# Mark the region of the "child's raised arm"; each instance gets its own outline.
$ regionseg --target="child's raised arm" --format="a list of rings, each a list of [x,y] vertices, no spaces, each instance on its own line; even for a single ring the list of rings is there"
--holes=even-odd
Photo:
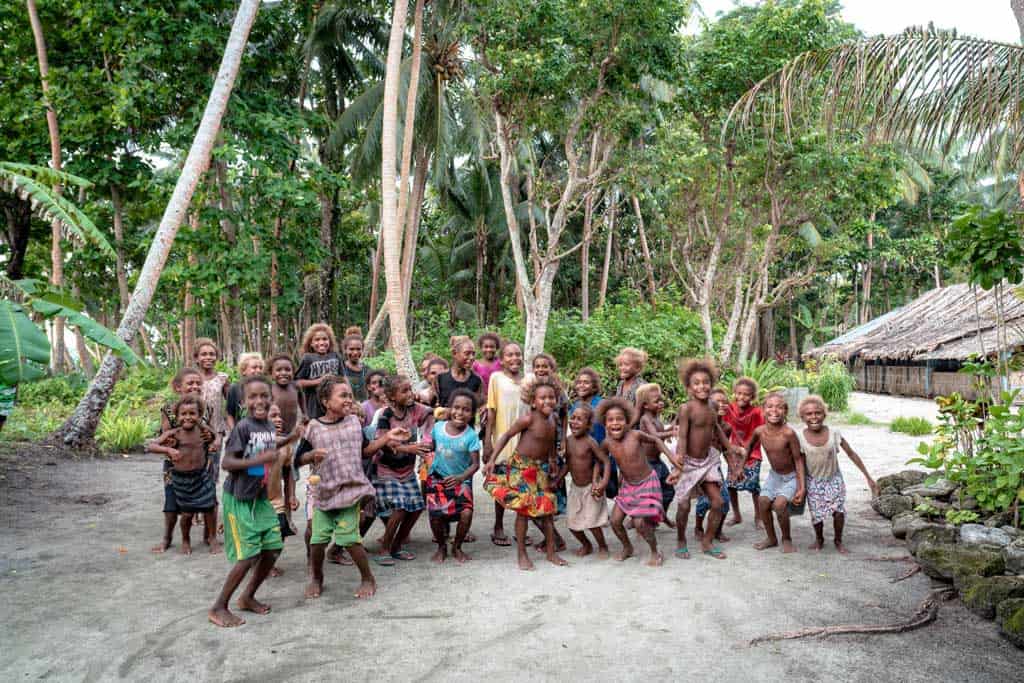
[[[872,497],[878,497],[879,493],[879,487],[875,481],[868,472],[861,458],[850,446],[844,437],[840,436],[840,444],[843,449],[851,460],[858,468],[864,476],[872,493]]]
[[[501,453],[504,448],[512,437],[526,430],[529,426],[531,419],[531,413],[528,413],[515,420],[506,432],[499,437],[493,446],[492,451],[492,456],[489,460],[485,468],[485,475],[490,476],[493,472],[495,464],[493,454]]]

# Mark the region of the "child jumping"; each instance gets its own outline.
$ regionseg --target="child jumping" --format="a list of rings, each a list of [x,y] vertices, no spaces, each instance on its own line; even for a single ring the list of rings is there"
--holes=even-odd
[[[239,609],[260,614],[269,613],[271,606],[257,601],[254,595],[270,573],[283,546],[278,518],[265,493],[266,468],[276,461],[276,436],[274,427],[268,420],[271,397],[270,383],[262,377],[248,377],[241,383],[247,414],[235,427],[228,440],[221,465],[228,473],[223,489],[223,500],[225,527],[225,548],[228,559],[234,563],[215,602],[208,612],[208,619],[219,627],[236,627],[246,622],[228,609],[231,597],[252,568],[253,574],[237,603]]]
[[[843,542],[846,490],[844,479],[838,463],[838,454],[840,447],[863,474],[874,497],[879,493],[878,486],[868,472],[861,458],[853,450],[838,430],[826,426],[827,407],[821,396],[811,395],[802,399],[798,406],[798,412],[806,427],[796,433],[805,459],[807,470],[806,490],[816,539],[809,549],[813,551],[820,551],[824,545],[823,527],[825,518],[831,514],[833,520],[834,544],[839,554],[849,554]]]
[[[555,440],[555,427],[551,417],[557,401],[556,388],[549,378],[536,378],[531,382],[523,383],[522,402],[532,407],[530,412],[514,421],[506,432],[502,433],[493,448],[500,454],[513,437],[519,437],[517,446],[506,462],[504,474],[496,474],[496,459],[492,458],[485,469],[485,490],[502,506],[517,513],[515,529],[518,553],[518,565],[521,570],[533,570],[534,566],[527,553],[526,540],[528,520],[532,518],[541,520],[546,540],[546,555],[549,562],[562,567],[568,563],[556,553],[553,519],[557,509],[556,497],[550,481],[541,464],[546,461],[551,471],[557,471]]]
[[[654,443],[662,452],[671,457],[671,453],[662,441],[656,437],[630,427],[636,422],[636,410],[631,402],[620,396],[603,400],[597,411],[597,419],[603,422],[606,430],[606,439],[601,445],[618,463],[620,482],[611,519],[612,529],[622,544],[622,551],[614,556],[615,561],[623,561],[632,556],[634,551],[624,523],[627,516],[633,520],[633,524],[639,535],[646,540],[650,548],[649,566],[661,566],[664,557],[657,547],[655,530],[664,515],[660,486],[657,475],[641,448],[643,442]]]
[[[569,416],[570,433],[566,442],[566,465],[558,478],[565,478],[567,471],[571,476],[567,495],[568,527],[573,535],[581,544],[575,555],[581,557],[591,554],[594,549],[585,532],[589,529],[597,544],[597,555],[599,559],[608,559],[609,553],[602,527],[608,523],[608,516],[604,493],[610,477],[610,467],[607,454],[589,434],[595,417],[592,408],[586,404],[579,404]]]
[[[773,514],[778,518],[783,553],[792,553],[797,551],[791,540],[789,504],[799,505],[803,501],[805,493],[805,468],[798,437],[795,431],[786,424],[788,405],[782,393],[774,392],[765,397],[764,408],[766,424],[756,429],[753,436],[758,439],[771,466],[771,470],[763,487],[759,503],[759,512],[765,528],[766,539],[753,545],[758,550],[779,546],[779,541],[775,529]]]

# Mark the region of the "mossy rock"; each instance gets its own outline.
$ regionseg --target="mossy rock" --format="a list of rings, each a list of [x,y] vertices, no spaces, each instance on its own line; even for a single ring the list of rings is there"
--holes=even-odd
[[[998,576],[982,577],[965,578],[962,585],[961,595],[964,605],[977,614],[987,619],[995,619],[997,606],[1006,600],[1024,598],[1024,577],[1010,576]]]
[[[917,520],[911,521],[907,524],[905,535],[909,552],[916,555],[920,545],[926,542],[936,544],[954,544],[958,532],[955,526],[931,522],[922,518],[917,518]]]
[[[905,539],[910,528],[917,523],[921,519],[918,514],[912,511],[908,511],[899,513],[892,518],[892,532],[894,536],[899,539]]]
[[[996,609],[996,619],[1000,627],[1001,633],[1017,647],[1024,649],[1024,597],[1002,601]]]
[[[982,547],[965,547],[952,543],[935,542],[927,540],[920,542],[915,552],[916,559],[925,574],[935,579],[946,582],[955,582],[959,585],[973,576],[987,577],[1003,574],[1005,565],[1002,554],[998,551]]]
[[[913,507],[913,501],[910,497],[896,494],[890,494],[888,495],[881,495],[871,501],[872,508],[879,514],[887,518],[891,518],[900,513],[910,511]]]
[[[881,477],[876,481],[882,494],[899,494],[906,488],[920,484],[924,482],[928,475],[926,472],[917,470],[906,470],[896,474]]]

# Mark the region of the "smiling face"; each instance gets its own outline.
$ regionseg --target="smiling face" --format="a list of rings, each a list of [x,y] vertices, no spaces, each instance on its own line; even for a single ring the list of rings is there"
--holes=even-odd
[[[738,407],[742,410],[748,408],[751,404],[753,400],[753,392],[748,384],[744,383],[736,385],[733,391],[734,395],[734,399]]]
[[[363,355],[363,342],[358,339],[351,339],[346,343],[344,351],[346,360],[349,365],[354,366],[358,365]]]
[[[199,422],[200,416],[196,405],[190,403],[179,406],[177,413],[178,424],[186,431],[190,431],[196,427]]]
[[[294,369],[290,360],[282,358],[274,361],[272,369],[273,378],[277,385],[282,386],[286,386],[292,382],[294,374]]]
[[[497,354],[499,348],[497,343],[494,339],[488,338],[481,341],[481,352],[484,359],[489,362],[493,361]]]
[[[352,391],[348,384],[344,382],[339,382],[332,387],[331,392],[326,402],[325,408],[330,415],[336,419],[342,417],[347,416],[353,408],[354,399]]]
[[[582,400],[588,399],[596,393],[596,389],[592,377],[588,374],[581,374],[577,376],[574,385],[575,391],[578,397]]]
[[[521,347],[517,344],[512,343],[505,346],[502,353],[501,360],[502,369],[509,374],[516,375],[521,371],[523,363],[523,355]]]
[[[538,356],[533,360],[532,367],[533,373],[538,377],[549,377],[553,374],[553,369],[550,362],[547,358]]]
[[[449,420],[454,426],[460,429],[468,425],[473,413],[473,405],[471,399],[466,396],[455,396],[450,407]]]
[[[216,348],[208,344],[206,344],[197,349],[195,353],[196,362],[203,371],[212,371],[216,363],[218,356],[218,352]]]
[[[198,373],[192,372],[183,377],[179,387],[177,387],[179,395],[196,394],[201,394],[202,390],[203,382],[202,376]]]
[[[710,398],[719,417],[723,417],[726,415],[728,407],[728,398],[724,391],[717,391],[717,390],[711,393]]]
[[[642,408],[642,409],[655,415],[659,415],[664,410],[665,404],[660,388],[651,391]]]
[[[281,432],[283,429],[283,420],[280,408],[277,404],[272,404],[268,411],[268,420],[274,425],[276,432]]]
[[[703,371],[696,371],[691,374],[687,387],[687,391],[690,398],[701,401],[708,400],[711,390],[712,380],[709,374]]]
[[[432,361],[428,366],[426,377],[427,380],[433,383],[440,374],[444,374],[447,370],[446,365],[442,362],[436,361]]]
[[[470,340],[461,344],[456,350],[453,355],[453,364],[464,370],[470,370],[475,359],[476,355],[475,345]]]
[[[407,380],[402,382],[394,388],[391,398],[393,405],[402,408],[412,405],[414,401],[414,397],[411,383]]]
[[[571,433],[577,438],[581,438],[587,434],[591,428],[592,416],[590,412],[578,409],[569,416],[569,425]]]
[[[824,410],[819,404],[811,402],[804,405],[799,415],[805,423],[808,429],[815,432],[822,430],[824,426],[826,414]]]
[[[261,420],[267,419],[271,403],[271,391],[269,386],[264,381],[254,381],[249,383],[245,387],[245,402],[247,411],[254,419]]]
[[[539,412],[546,417],[550,416],[553,412],[557,402],[556,395],[554,388],[550,386],[541,386],[536,389],[531,407]]]
[[[368,394],[378,401],[384,401],[386,398],[384,394],[384,377],[380,375],[375,375],[370,377],[367,383]]]
[[[327,354],[330,349],[330,337],[326,332],[318,331],[313,336],[310,344],[315,353],[322,355]]]
[[[764,413],[766,421],[770,424],[776,425],[785,424],[788,408],[785,400],[777,396],[771,396],[765,401],[764,408]]]
[[[627,418],[625,413],[620,407],[612,407],[607,410],[604,417],[606,433],[610,436],[617,440],[622,438],[626,431],[627,425]]]
[[[616,364],[619,372],[619,378],[624,381],[630,380],[639,373],[639,365],[634,358],[627,356],[623,356],[617,360]]]
[[[261,375],[264,371],[264,360],[256,358],[248,361],[242,369],[240,374],[244,377]]]

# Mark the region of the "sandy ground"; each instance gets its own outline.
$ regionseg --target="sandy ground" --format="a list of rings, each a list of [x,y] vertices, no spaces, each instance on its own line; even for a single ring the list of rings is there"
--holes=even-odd
[[[513,552],[487,542],[493,509],[478,486],[477,543],[467,547],[475,559],[466,565],[432,565],[427,558],[433,549],[425,521],[415,529],[411,547],[421,558],[392,568],[375,568],[380,592],[367,602],[353,599],[356,570],[328,565],[326,591],[318,601],[304,601],[304,555],[300,539],[290,539],[279,562],[286,575],[269,581],[258,596],[274,605],[269,616],[247,615],[247,625],[222,631],[208,624],[205,614],[229,567],[223,555],[153,555],[148,550],[160,535],[160,461],[146,456],[75,462],[26,450],[5,453],[0,489],[0,581],[5,617],[0,625],[0,680],[291,681],[375,678],[379,680],[636,679],[713,677],[717,680],[988,681],[1019,680],[1024,654],[1001,639],[994,624],[973,616],[955,602],[944,606],[935,625],[901,635],[845,636],[749,646],[750,639],[766,633],[839,623],[887,623],[911,615],[932,586],[922,574],[892,585],[907,564],[866,560],[869,556],[904,555],[902,545],[890,536],[887,522],[870,511],[864,480],[847,460],[842,465],[849,489],[848,557],[806,552],[812,533],[808,515],[795,522],[796,555],[755,551],[750,545],[759,538],[749,521],[733,530],[727,560],[671,558],[674,533],[663,528],[657,536],[668,556],[662,568],[648,568],[635,558],[624,563],[572,558],[571,567],[555,568],[536,556],[537,572],[516,571]],[[901,470],[918,440],[872,426],[842,430],[876,476]]]
[[[933,423],[937,423],[938,413],[938,407],[934,400],[919,398],[914,398],[859,392],[854,392],[850,398],[850,411],[864,414],[873,421],[886,424],[898,417],[921,417],[927,419]]]

